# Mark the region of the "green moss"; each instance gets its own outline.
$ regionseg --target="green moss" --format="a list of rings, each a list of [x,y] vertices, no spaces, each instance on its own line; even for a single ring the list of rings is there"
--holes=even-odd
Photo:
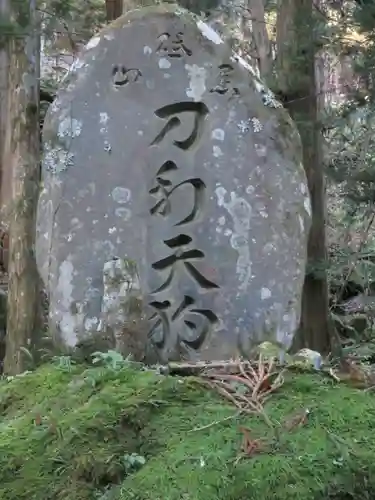
[[[375,416],[375,400],[372,394],[336,385],[331,380],[308,374],[289,374],[285,384],[266,406],[269,417],[275,424],[284,422],[295,411],[307,407],[312,411],[307,424],[290,432],[281,430],[279,440],[259,416],[247,416],[221,420],[236,413],[234,408],[206,389],[196,379],[161,376],[154,372],[127,368],[116,371],[101,367],[93,368],[78,366],[63,370],[47,364],[36,371],[0,384],[0,499],[5,500],[110,500],[250,500],[254,499],[305,500],[372,498],[375,494],[375,443],[372,436]],[[268,442],[264,452],[239,460],[242,436],[240,425],[250,428],[254,437],[263,438]],[[223,421],[199,430],[215,421]]]

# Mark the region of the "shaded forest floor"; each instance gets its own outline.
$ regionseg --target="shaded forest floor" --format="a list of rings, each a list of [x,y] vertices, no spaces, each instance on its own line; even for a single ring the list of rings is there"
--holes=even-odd
[[[299,374],[287,373],[284,385],[271,397],[265,408],[274,428],[270,427],[261,415],[237,415],[236,408],[216,393],[203,386],[199,378],[166,376],[127,365],[118,370],[109,367],[75,366],[61,360],[56,365],[47,364],[32,372],[0,382],[0,499],[8,500],[260,500],[375,499],[375,394],[353,389],[317,374]],[[305,409],[311,410],[308,417],[291,426],[291,417]]]

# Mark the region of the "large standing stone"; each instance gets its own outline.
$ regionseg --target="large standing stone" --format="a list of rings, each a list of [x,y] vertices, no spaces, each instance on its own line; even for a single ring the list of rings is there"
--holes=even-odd
[[[37,255],[39,268],[50,294],[50,320],[52,331],[59,333],[66,344],[73,346],[87,334],[98,328],[103,287],[102,274],[103,264],[115,255],[135,262],[150,317],[150,338],[163,359],[185,356],[207,359],[228,357],[250,347],[251,342],[271,337],[289,346],[299,320],[310,206],[300,154],[299,137],[287,114],[256,78],[244,61],[232,55],[218,35],[200,21],[175,6],[159,7],[129,12],[91,41],[75,65],[48,114],[44,130],[45,149],[43,167],[44,188],[39,201]]]

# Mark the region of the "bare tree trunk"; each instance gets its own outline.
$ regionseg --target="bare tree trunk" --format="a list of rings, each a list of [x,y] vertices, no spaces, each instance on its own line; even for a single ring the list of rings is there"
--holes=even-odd
[[[24,355],[22,348],[28,349],[31,336],[37,325],[39,299],[37,273],[34,253],[36,208],[38,195],[40,156],[39,110],[39,28],[37,20],[36,0],[26,0],[22,2],[10,2],[11,20],[20,24],[22,29],[27,31],[26,35],[9,38],[8,46],[9,62],[8,125],[12,132],[6,157],[13,174],[13,191],[12,210],[10,222],[9,289],[8,297],[6,354],[4,364],[4,371],[9,374],[16,374],[24,371]]]
[[[3,197],[2,180],[5,167],[4,162],[4,153],[6,137],[7,109],[7,88],[8,62],[6,46],[4,39],[0,39],[0,210],[4,202]],[[7,7],[8,9],[7,0],[0,0],[0,17],[8,16]]]
[[[122,15],[123,11],[123,0],[107,0],[105,1],[106,7],[106,14],[107,22],[110,22],[116,19]]]
[[[280,0],[280,7],[277,24],[278,72],[279,88],[287,107],[299,130],[303,147],[303,158],[312,204],[312,223],[308,243],[308,266],[303,289],[301,322],[299,334],[296,338],[295,348],[308,347],[325,353],[331,346],[332,328],[329,313],[328,286],[326,268],[326,205],[323,154],[317,94],[315,67],[315,51],[313,8],[313,0]]]
[[[273,65],[271,45],[265,20],[264,0],[248,0],[248,11],[249,11],[252,24],[252,34],[256,49],[258,60],[259,71],[262,78],[267,82],[269,82],[272,75],[272,69]]]

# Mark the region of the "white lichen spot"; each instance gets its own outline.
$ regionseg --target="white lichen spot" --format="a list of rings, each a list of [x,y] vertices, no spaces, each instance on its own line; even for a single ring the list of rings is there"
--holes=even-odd
[[[262,94],[262,98],[263,102],[264,105],[273,108],[282,108],[282,104],[278,101],[277,101],[275,96],[270,90],[265,88]]]
[[[158,65],[160,69],[169,69],[171,66],[171,64],[169,60],[165,58],[160,58],[158,62]]]
[[[125,221],[131,220],[130,219],[132,214],[130,209],[129,211],[129,209],[122,207],[115,209],[115,214],[116,216],[121,218]]]
[[[225,43],[224,42],[220,36],[215,30],[205,23],[203,21],[199,20],[197,23],[197,27],[201,32],[204,37],[212,42],[217,45],[221,44]]]
[[[262,287],[261,290],[261,300],[265,300],[270,298],[272,295],[271,290],[265,287]]]
[[[112,191],[111,195],[115,202],[121,204],[125,204],[130,200],[131,196],[131,191],[128,189],[124,187],[119,187],[114,188]]]
[[[87,44],[85,48],[86,50],[90,50],[98,45],[100,41],[100,36],[96,36],[92,38],[91,39]]]
[[[222,216],[218,219],[218,223],[222,226],[225,225],[226,220],[224,216]]]
[[[252,126],[253,126],[253,130],[256,134],[257,133],[263,130],[263,126],[259,119],[255,117],[253,118],[251,118]]]
[[[215,190],[219,207],[225,208],[232,218],[233,224],[233,229],[230,241],[231,247],[238,251],[238,256],[236,270],[240,283],[239,290],[246,291],[252,275],[252,264],[250,259],[249,240],[250,221],[252,213],[252,209],[249,203],[244,199],[240,197],[234,192],[230,192],[230,200],[226,201],[227,190],[223,187],[219,185]]]
[[[218,129],[214,129],[211,134],[211,138],[215,140],[224,141],[225,135],[225,133],[223,129],[217,128]]]
[[[117,230],[118,229],[114,226],[115,227],[112,227],[108,229],[108,233],[111,234],[115,233]]]
[[[82,122],[74,118],[66,117],[59,124],[57,134],[60,139],[77,137],[81,134],[82,128]]]
[[[223,153],[220,147],[216,145],[214,145],[213,148],[213,153],[214,157],[218,158],[224,155],[223,154]]]
[[[186,91],[186,95],[191,98],[195,101],[201,101],[206,90],[205,82],[207,74],[206,69],[195,64],[191,65],[187,64],[186,63],[185,68],[188,74],[189,82],[190,87]]]
[[[100,119],[100,124],[106,125],[109,119],[109,117],[107,113],[105,112],[101,112],[99,113]]]
[[[73,165],[74,161],[74,154],[67,151],[65,147],[61,146],[56,147],[52,147],[50,143],[46,142],[44,147],[43,166],[47,171],[53,174],[62,173],[60,172],[66,171],[68,167]]]
[[[247,194],[253,194],[255,191],[255,187],[253,185],[249,185],[245,188],[247,189],[245,190]]]
[[[250,130],[249,123],[248,121],[242,120],[237,125],[237,126],[241,133],[245,133],[249,131]]]
[[[153,51],[152,52],[152,48],[148,46],[144,46],[143,51],[144,54],[147,55],[151,55]]]

